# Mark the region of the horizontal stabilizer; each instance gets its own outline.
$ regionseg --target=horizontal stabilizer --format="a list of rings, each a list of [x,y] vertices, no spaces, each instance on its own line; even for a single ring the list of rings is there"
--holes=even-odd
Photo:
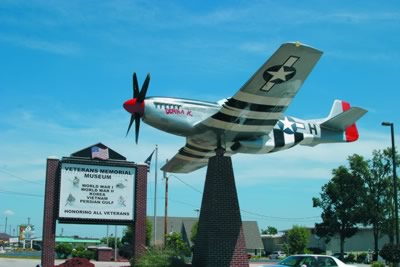
[[[345,131],[348,127],[352,125],[366,113],[367,113],[367,110],[357,107],[351,107],[351,108],[331,118],[330,118],[321,124],[320,126],[331,130],[340,131]]]

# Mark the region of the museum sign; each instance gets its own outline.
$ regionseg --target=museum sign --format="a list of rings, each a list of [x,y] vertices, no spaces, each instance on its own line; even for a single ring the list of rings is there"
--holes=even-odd
[[[134,200],[136,168],[136,164],[124,160],[116,159],[111,159],[109,148],[101,147],[101,143],[67,157],[62,158],[59,171],[58,218],[59,222],[64,223],[99,223],[122,224],[133,222],[134,218]],[[85,153],[91,157],[82,157]]]

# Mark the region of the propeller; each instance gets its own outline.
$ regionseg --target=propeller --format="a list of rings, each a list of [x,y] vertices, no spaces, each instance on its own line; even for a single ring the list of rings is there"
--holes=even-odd
[[[123,105],[124,109],[131,113],[131,116],[129,124],[126,135],[127,136],[134,121],[135,123],[135,141],[137,145],[138,140],[140,125],[140,120],[144,114],[145,99],[147,92],[150,79],[150,74],[148,74],[142,86],[141,90],[139,90],[138,82],[136,73],[134,73],[132,78],[133,88],[133,98],[126,101]]]

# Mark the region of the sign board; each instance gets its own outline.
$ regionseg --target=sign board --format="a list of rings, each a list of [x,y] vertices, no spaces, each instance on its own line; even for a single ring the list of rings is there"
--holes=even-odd
[[[34,236],[34,226],[32,225],[19,225],[19,240],[32,239]]]
[[[97,161],[85,160],[77,160],[72,158],[62,159],[60,166],[59,192],[58,211],[58,218],[61,223],[97,223],[101,222],[108,223],[125,223],[133,222],[134,218],[134,190],[136,171],[136,165],[128,162]]]

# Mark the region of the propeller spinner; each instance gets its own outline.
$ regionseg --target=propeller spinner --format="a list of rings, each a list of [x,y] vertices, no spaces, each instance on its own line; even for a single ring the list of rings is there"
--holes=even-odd
[[[127,136],[134,121],[135,121],[135,141],[137,145],[138,140],[140,125],[140,120],[144,113],[145,99],[147,92],[150,79],[150,74],[148,74],[144,82],[140,91],[139,92],[139,88],[136,73],[133,73],[133,98],[126,101],[123,105],[124,109],[128,111],[128,112],[132,114],[130,120],[126,135]]]

